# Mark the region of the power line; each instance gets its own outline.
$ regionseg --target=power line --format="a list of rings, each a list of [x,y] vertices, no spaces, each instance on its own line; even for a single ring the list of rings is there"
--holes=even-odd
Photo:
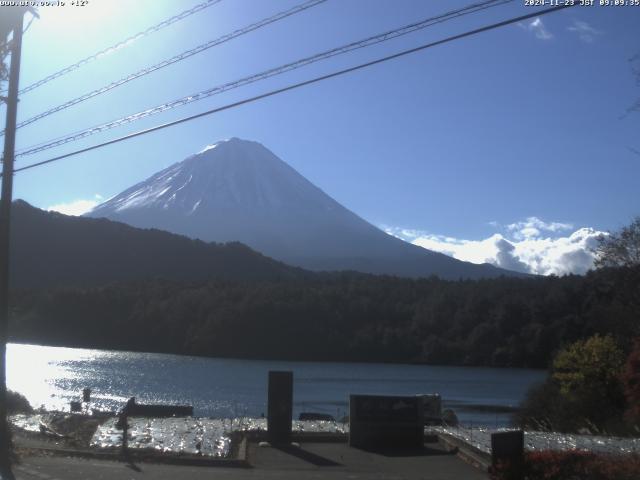
[[[159,23],[133,35],[79,61],[51,74],[44,78],[20,90],[19,94],[23,94],[33,90],[51,81],[75,70],[93,61],[131,44],[137,40],[152,33],[156,32],[222,1],[223,0],[208,0],[169,18]]]
[[[17,156],[29,155],[71,142],[125,124],[190,103],[277,75],[338,55],[379,43],[458,17],[514,1],[512,0],[488,0],[414,23],[348,44],[265,71],[211,88],[156,107],[96,126],[42,142],[23,149]]]
[[[23,171],[54,162],[73,156],[120,142],[203,117],[250,103],[325,80],[340,76],[433,47],[519,22],[538,16],[549,14],[573,6],[568,4],[542,10],[489,25],[406,50],[371,61],[287,86],[203,112],[136,132],[98,144],[15,169],[14,172]]]
[[[25,148],[15,156],[24,156],[33,154],[74,141],[126,124],[131,123],[156,114],[203,99],[262,80],[294,70],[316,62],[386,41],[456,18],[507,3],[514,0],[490,0],[474,4],[392,30],[335,48],[255,74],[192,94],[128,116],[53,139]]]
[[[268,25],[323,3],[328,0],[310,0],[308,1],[244,27],[183,52],[159,63],[135,72],[98,89],[82,95],[34,116],[17,124],[17,128],[23,127],[48,116],[66,109],[114,89],[136,79],[188,58],[199,53]],[[1,135],[5,132],[0,132],[0,137]]]

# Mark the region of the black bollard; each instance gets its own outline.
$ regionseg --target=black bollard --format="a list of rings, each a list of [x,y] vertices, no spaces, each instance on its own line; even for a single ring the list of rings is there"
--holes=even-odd
[[[293,392],[293,372],[289,371],[270,371],[268,379],[268,399],[267,428],[269,441],[273,444],[287,444],[291,442],[292,420]]]
[[[521,430],[492,433],[491,438],[492,464],[493,469],[497,469],[506,470],[505,473],[509,478],[518,479],[524,479],[524,432]]]
[[[83,398],[83,402],[85,403],[89,403],[90,401],[91,394],[92,390],[89,388],[84,388],[82,392]]]

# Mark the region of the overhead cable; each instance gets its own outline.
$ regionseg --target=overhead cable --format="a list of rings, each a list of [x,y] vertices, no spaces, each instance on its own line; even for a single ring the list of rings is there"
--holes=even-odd
[[[58,112],[110,91],[131,81],[144,76],[226,42],[243,35],[288,17],[325,2],[326,0],[310,0],[308,1],[244,27],[195,47],[156,64],[128,75],[107,85],[82,95],[38,114],[17,124],[17,128],[23,127]],[[0,136],[4,133],[0,131]]]
[[[121,118],[31,146],[20,151],[15,157],[34,154],[55,147],[95,134],[188,104],[237,88],[300,68],[313,63],[383,42],[453,19],[513,1],[514,0],[491,0],[477,3],[395,29],[294,61],[274,68],[201,91]]]
[[[343,75],[427,49],[464,38],[536,17],[568,8],[574,5],[567,4],[549,8],[499,22],[409,49],[348,68],[317,77],[235,102],[203,112],[122,136],[118,138],[97,144],[15,169],[15,172],[23,171],[59,161],[63,159],[147,134],[203,117],[234,108],[305,86]]]
[[[33,90],[51,81],[75,70],[87,64],[104,56],[112,53],[122,48],[130,45],[137,40],[150,34],[158,31],[216,4],[223,0],[207,0],[191,8],[164,20],[159,23],[148,28],[110,46],[79,61],[49,75],[38,81],[20,90],[19,93],[23,94]]]

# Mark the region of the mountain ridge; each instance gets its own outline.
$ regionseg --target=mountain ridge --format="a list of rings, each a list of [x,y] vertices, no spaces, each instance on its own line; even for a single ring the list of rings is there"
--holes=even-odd
[[[156,229],[141,229],[109,220],[78,217],[40,210],[20,199],[12,203],[11,255],[11,284],[13,288],[33,288],[59,286],[80,286],[103,285],[111,282],[155,278],[183,281],[226,280],[273,280],[298,278],[307,274],[303,270],[286,265],[263,255],[238,242],[223,244],[208,243]]]
[[[502,275],[520,275],[515,272],[500,269],[490,264],[472,264],[404,242],[378,229],[336,201],[261,144],[233,137],[208,146],[199,152],[158,172],[99,205],[85,216],[104,217],[142,228],[156,228],[202,240],[219,242],[238,241],[265,255],[295,266],[318,271],[353,270],[369,273],[416,277],[436,275],[446,279],[494,277]]]

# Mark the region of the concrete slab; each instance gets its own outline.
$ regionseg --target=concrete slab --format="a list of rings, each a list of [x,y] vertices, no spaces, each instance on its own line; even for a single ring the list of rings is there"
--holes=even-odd
[[[177,465],[137,462],[128,463],[114,461],[68,457],[26,456],[21,459],[21,463],[13,469],[18,480],[140,480],[144,479],[163,480],[173,480],[177,478],[187,478],[193,480],[219,478],[235,480],[264,479],[305,480],[309,479],[348,480],[368,479],[377,480],[485,480],[489,477],[480,470],[474,468],[436,444],[429,444],[424,450],[409,453],[371,452],[348,447],[345,443],[303,443],[298,447],[260,447],[255,443],[249,443],[247,454],[250,466],[246,468],[235,468]]]
[[[256,469],[262,471],[280,471],[285,478],[316,478],[321,474],[323,478],[352,478],[454,480],[462,480],[487,479],[487,474],[467,464],[438,444],[428,444],[421,450],[410,452],[380,452],[368,451],[352,448],[343,443],[303,443],[298,447],[260,447],[252,442],[248,448],[248,462]]]

